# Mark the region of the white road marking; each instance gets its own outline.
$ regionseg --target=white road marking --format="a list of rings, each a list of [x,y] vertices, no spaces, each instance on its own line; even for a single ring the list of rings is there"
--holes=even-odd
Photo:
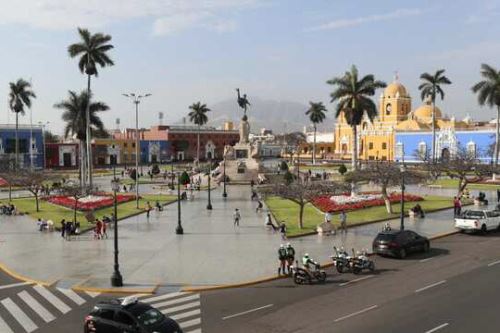
[[[445,323],[443,324],[438,326],[432,329],[425,332],[426,333],[432,333],[437,331],[449,325],[449,323]]]
[[[201,323],[201,318],[197,318],[192,320],[184,322],[180,322],[179,325],[182,329],[184,329],[193,326],[202,324]]]
[[[377,308],[378,306],[379,305],[374,305],[372,306],[371,306],[362,310],[349,314],[339,318],[335,319],[334,322],[338,322],[352,317],[366,312]]]
[[[0,332],[7,333],[14,333],[1,317],[0,318]]]
[[[152,306],[157,307],[163,307],[172,305],[184,302],[197,300],[200,298],[199,294],[194,294],[196,295],[193,295],[185,297],[172,300],[168,301],[161,302],[157,303],[150,303]]]
[[[264,309],[269,308],[273,306],[273,304],[269,304],[267,305],[249,310],[231,315],[223,317],[222,316],[222,320],[226,320],[229,319],[243,315],[258,311]]]
[[[21,291],[23,292],[18,293],[18,296],[35,312],[47,323],[48,323],[56,319],[57,318],[53,315],[28,293],[25,291]]]
[[[418,293],[434,287],[442,284],[446,283],[446,280],[443,280],[432,284],[419,289],[415,290],[415,293]]]
[[[73,290],[69,289],[57,288],[58,290],[74,302],[78,305],[82,305],[87,302],[86,301],[86,300],[81,297],[76,293]]]
[[[33,287],[38,293],[62,313],[65,314],[70,311],[71,311],[71,308],[58,298],[49,291],[42,286],[38,285],[37,285]]]
[[[419,262],[423,263],[431,260],[435,258],[436,257],[432,257],[424,259],[423,259],[419,261]]]
[[[187,294],[186,292],[173,292],[175,293],[170,293],[158,296],[148,298],[140,300],[143,302],[149,303],[162,300],[173,298]]]
[[[170,318],[171,318],[177,321],[178,320],[179,320],[201,314],[201,310],[200,309],[196,309],[188,312],[181,313],[177,315],[170,316]]]
[[[100,295],[100,293],[96,292],[92,292],[86,291],[85,293],[91,297],[94,298]]]
[[[488,264],[488,265],[486,266],[491,267],[495,265],[500,264],[500,260],[496,261]]]
[[[374,277],[374,275],[369,275],[356,279],[346,282],[339,284],[339,286],[344,286],[349,284],[354,283],[367,279]]]
[[[160,312],[164,314],[170,314],[184,310],[196,307],[198,307],[201,305],[200,302],[194,302],[190,303],[171,308],[161,309]]]
[[[6,289],[22,286],[26,285],[33,284],[32,282],[24,282],[20,283],[16,283],[7,285],[2,285],[0,286],[0,290],[5,289]]]
[[[1,302],[4,306],[10,313],[18,322],[24,329],[25,331],[29,333],[35,331],[38,327],[16,304],[9,298],[2,300]]]

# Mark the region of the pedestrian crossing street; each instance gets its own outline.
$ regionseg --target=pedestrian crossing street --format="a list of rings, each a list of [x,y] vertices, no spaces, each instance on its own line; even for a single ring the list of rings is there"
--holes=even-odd
[[[13,294],[8,297],[0,297],[0,333],[20,333],[25,332],[29,333],[34,332],[41,328],[46,324],[55,320],[60,316],[65,314],[97,297],[100,293],[84,293],[78,294],[72,290],[60,288],[49,289],[43,286],[26,283],[19,283],[1,287],[2,289],[10,287],[15,288],[15,287],[24,286],[22,290]]]
[[[139,301],[147,303],[154,307],[167,316],[179,323],[184,333],[202,333],[201,324],[201,307],[200,294],[184,292],[175,292],[151,297],[151,296],[138,295]]]

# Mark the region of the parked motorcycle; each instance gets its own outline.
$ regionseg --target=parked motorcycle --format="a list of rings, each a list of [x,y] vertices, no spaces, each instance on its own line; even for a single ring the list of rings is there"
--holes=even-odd
[[[339,273],[343,273],[351,270],[351,258],[347,252],[342,248],[339,250],[334,246],[335,255],[331,257],[336,268]]]
[[[304,268],[298,267],[298,261],[296,261],[296,265],[289,266],[292,272],[292,275],[295,283],[301,285],[306,283],[311,284],[313,280],[317,280],[320,283],[324,283],[326,280],[326,272],[320,268],[320,265],[318,264],[313,268],[315,269],[308,270]]]
[[[359,252],[355,256],[354,249],[352,249],[353,255],[352,257],[350,267],[351,265],[351,270],[354,274],[358,274],[362,272],[364,269],[368,270],[372,272],[375,270],[375,263],[371,260],[368,258],[366,250]]]

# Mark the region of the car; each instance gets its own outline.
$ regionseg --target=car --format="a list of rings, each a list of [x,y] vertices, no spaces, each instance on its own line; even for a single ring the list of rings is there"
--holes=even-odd
[[[463,232],[479,232],[485,233],[488,231],[498,229],[496,230],[500,230],[500,211],[494,210],[465,210],[460,216],[455,218],[455,228]]]
[[[409,230],[392,230],[388,231],[381,231],[375,238],[372,245],[373,253],[380,255],[384,255],[396,257],[403,259],[410,253],[419,252],[428,252],[430,248],[430,243],[429,239],[416,233],[416,232]]]
[[[140,302],[134,296],[98,302],[90,313],[85,318],[84,333],[183,333],[177,322],[169,318],[153,307],[148,304]]]

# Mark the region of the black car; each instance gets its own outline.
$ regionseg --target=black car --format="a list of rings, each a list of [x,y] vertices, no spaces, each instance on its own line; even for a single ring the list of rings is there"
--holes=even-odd
[[[415,232],[408,230],[393,230],[389,231],[384,231],[379,233],[374,240],[372,247],[375,254],[392,256],[401,258],[405,258],[409,253],[418,252],[428,252],[430,247],[430,242],[426,237],[419,235]]]
[[[176,333],[182,333],[180,326],[173,320],[169,318],[148,304],[139,302],[136,297],[125,297],[127,298],[98,302],[85,320],[84,332],[87,333]]]

